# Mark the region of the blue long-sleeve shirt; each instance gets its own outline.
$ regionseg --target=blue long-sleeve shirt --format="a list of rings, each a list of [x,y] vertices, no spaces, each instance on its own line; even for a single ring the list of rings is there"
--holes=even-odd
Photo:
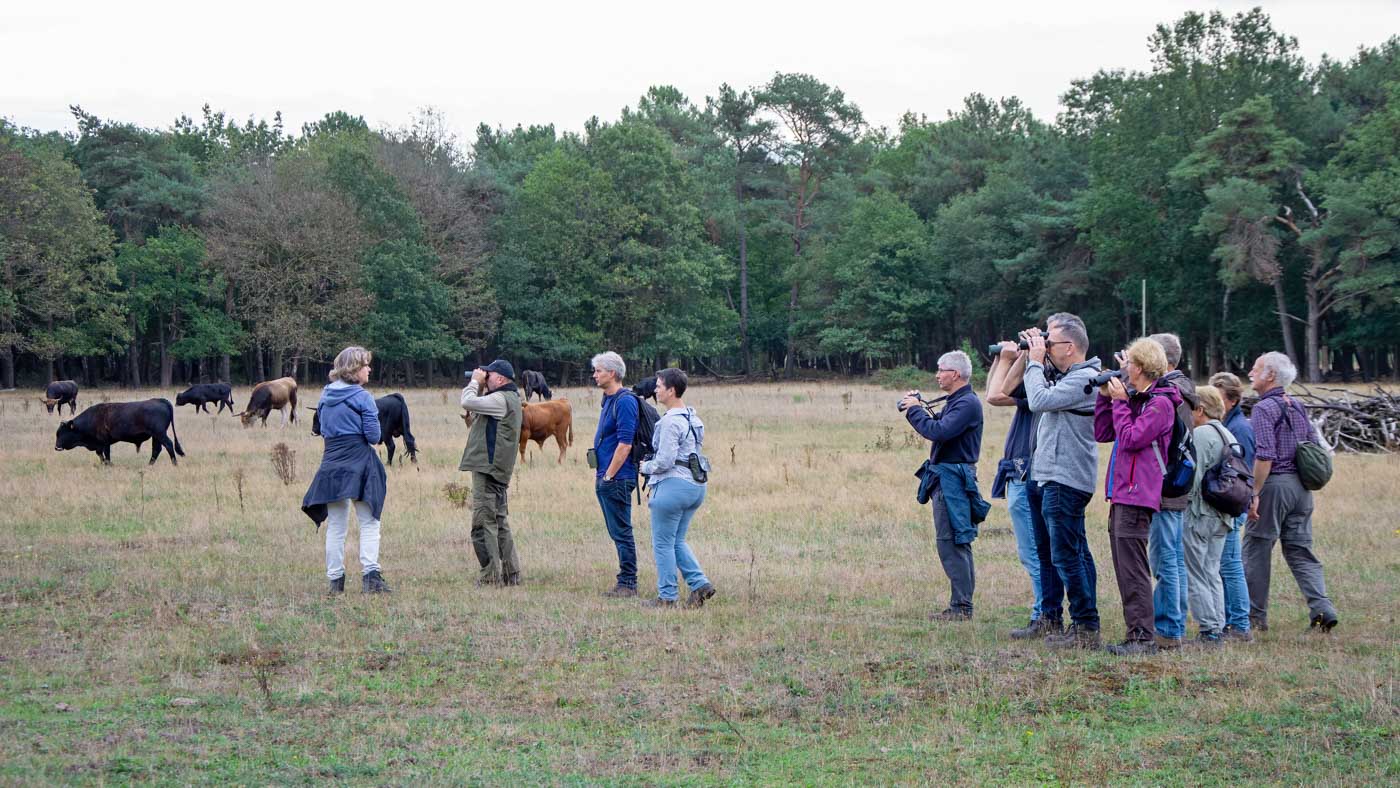
[[[639,408],[639,398],[628,389],[620,389],[616,394],[604,396],[601,406],[600,418],[593,443],[599,460],[595,476],[601,478],[606,473],[618,445],[623,444],[631,445],[635,439]],[[615,479],[637,479],[637,466],[629,457],[616,474]]]
[[[951,394],[942,411],[937,415],[931,415],[921,406],[909,407],[905,412],[906,419],[921,436],[931,441],[930,458],[934,463],[978,463],[984,421],[981,401],[975,394],[970,386],[964,386]]]

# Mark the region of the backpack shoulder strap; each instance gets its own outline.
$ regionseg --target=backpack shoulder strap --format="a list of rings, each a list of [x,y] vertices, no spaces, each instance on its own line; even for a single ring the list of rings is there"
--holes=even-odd
[[[1243,456],[1242,446],[1236,441],[1226,440],[1226,434],[1216,422],[1207,422],[1221,439],[1224,445],[1231,449],[1236,456]]]

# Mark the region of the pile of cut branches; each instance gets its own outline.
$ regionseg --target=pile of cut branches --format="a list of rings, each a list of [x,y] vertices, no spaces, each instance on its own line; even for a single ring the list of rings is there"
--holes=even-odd
[[[1386,453],[1400,451],[1400,396],[1375,385],[1374,394],[1335,388],[1315,387],[1316,391],[1329,392],[1336,396],[1314,393],[1314,389],[1297,383],[1289,396],[1304,406],[1310,419],[1328,445],[1340,452]],[[1248,415],[1259,398],[1250,396],[1243,399],[1242,409]]]

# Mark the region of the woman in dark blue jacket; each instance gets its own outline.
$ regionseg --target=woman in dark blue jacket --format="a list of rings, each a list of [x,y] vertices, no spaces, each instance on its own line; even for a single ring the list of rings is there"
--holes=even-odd
[[[326,564],[331,594],[343,594],[345,582],[344,548],[350,509],[355,509],[360,531],[360,555],[363,593],[389,593],[390,589],[383,578],[378,561],[381,516],[386,493],[386,473],[374,447],[381,438],[376,402],[363,386],[370,378],[372,355],[364,348],[351,346],[337,356],[330,376],[331,382],[322,392],[317,413],[325,448],[321,464],[303,500],[302,509],[318,526],[326,521]]]

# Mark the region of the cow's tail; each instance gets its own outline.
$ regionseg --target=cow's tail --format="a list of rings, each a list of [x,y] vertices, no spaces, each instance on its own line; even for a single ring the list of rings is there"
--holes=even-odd
[[[162,399],[161,401],[165,403],[169,411],[170,417],[170,428],[173,438],[173,443],[176,454],[180,456],[186,456],[178,438],[178,434],[175,424],[175,415],[174,406],[168,400]]]
[[[416,453],[417,455],[416,441],[411,432],[409,411],[402,395],[397,392],[391,395],[400,401],[402,408],[402,419],[403,437],[406,449],[409,454],[411,461],[416,464],[417,462]]]
[[[570,420],[568,428],[568,441],[571,446],[574,442],[573,431],[572,415],[570,411]]]

